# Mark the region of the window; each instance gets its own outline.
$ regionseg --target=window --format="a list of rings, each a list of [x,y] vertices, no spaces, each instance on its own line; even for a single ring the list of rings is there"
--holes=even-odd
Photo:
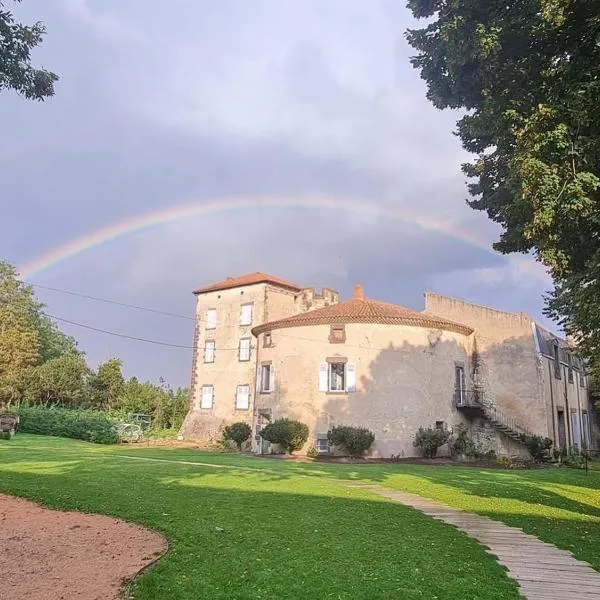
[[[435,429],[438,430],[445,430],[445,422],[443,421],[436,421],[435,425]]]
[[[328,392],[356,392],[356,364],[347,362],[347,358],[337,357],[327,358],[327,362],[320,363],[319,372],[319,391]]]
[[[206,340],[204,350],[204,363],[213,363],[215,359],[215,340]]]
[[[572,436],[572,441],[574,446],[580,446],[581,442],[581,437],[580,422],[579,413],[574,410],[571,414]]]
[[[331,325],[330,328],[329,343],[344,343],[346,339],[345,332],[345,327],[342,323],[342,325]]]
[[[215,308],[212,308],[207,310],[206,315],[206,329],[209,330],[214,329],[216,328],[217,320],[217,312]]]
[[[252,304],[244,304],[241,306],[240,319],[240,326],[247,326],[252,324],[253,306]]]
[[[201,389],[201,398],[200,409],[208,409],[212,408],[213,404],[214,394],[214,389],[212,385],[203,385]]]
[[[268,393],[272,391],[272,368],[271,364],[261,364],[260,385],[260,393]]]
[[[345,391],[346,387],[346,367],[345,363],[329,363],[329,380],[328,391],[338,392]]]
[[[238,354],[239,358],[239,361],[250,361],[250,356],[251,348],[250,346],[251,342],[251,338],[241,338],[239,344],[239,350]]]
[[[582,414],[583,441],[583,449],[589,449],[590,445],[590,431],[589,416],[587,411],[583,411]]]
[[[238,385],[236,392],[236,399],[235,406],[236,410],[248,410],[249,406],[250,386],[246,384],[242,385]]]
[[[554,373],[556,379],[561,379],[561,375],[560,356],[558,343],[554,342],[553,347],[553,351]]]
[[[329,440],[326,434],[317,434],[315,442],[315,448],[319,454],[330,454],[330,445]]]
[[[581,370],[579,373],[579,383],[580,387],[584,388],[585,386],[585,374],[583,370],[583,366],[581,366]]]
[[[464,366],[460,365],[455,365],[455,400],[457,405],[461,406],[467,403],[466,381],[465,374],[465,370]]]
[[[268,347],[272,347],[272,336],[270,332],[266,332],[263,336],[263,347],[267,348]]]
[[[569,351],[569,353],[567,353],[568,367],[568,380],[569,384],[574,382],[573,369],[573,360],[572,356]]]

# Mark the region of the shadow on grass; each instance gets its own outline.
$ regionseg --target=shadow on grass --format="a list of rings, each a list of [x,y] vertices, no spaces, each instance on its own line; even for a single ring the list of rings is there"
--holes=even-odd
[[[106,514],[137,522],[163,532],[171,542],[171,552],[134,585],[135,597],[147,599],[246,598],[301,598],[310,597],[357,598],[506,599],[519,597],[515,585],[500,566],[467,536],[401,505],[379,499],[363,491],[347,489],[334,480],[284,476],[159,463],[135,464],[107,456],[105,460],[84,460],[70,465],[68,470],[53,468],[51,463],[64,464],[59,458],[42,461],[38,455],[31,457],[38,470],[0,468],[0,490],[39,501],[51,507]]]

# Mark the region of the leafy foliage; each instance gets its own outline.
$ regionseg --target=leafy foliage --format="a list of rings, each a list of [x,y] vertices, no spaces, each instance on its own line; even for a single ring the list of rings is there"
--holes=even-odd
[[[520,439],[522,443],[526,446],[534,461],[537,462],[544,462],[549,461],[551,457],[550,452],[553,442],[550,438],[535,435],[521,434]]]
[[[547,314],[557,319],[578,341],[587,357],[600,357],[600,311],[596,300],[600,295],[600,116],[600,17],[597,0],[527,0],[509,5],[504,1],[409,0],[408,5],[416,17],[429,19],[424,27],[407,32],[408,42],[418,51],[412,62],[428,85],[428,97],[437,108],[463,109],[466,113],[458,122],[458,134],[465,149],[478,157],[462,169],[474,181],[470,186],[472,208],[484,211],[504,229],[496,249],[503,252],[533,252],[549,269],[557,285],[548,300]]]
[[[31,66],[30,61],[31,50],[40,44],[46,31],[43,23],[37,22],[30,26],[24,25],[16,22],[11,12],[3,9],[5,3],[0,0],[0,91],[10,88],[29,99],[42,100],[54,94],[54,84],[58,79],[57,75],[45,69],[37,69]]]
[[[223,438],[235,442],[239,451],[242,451],[242,446],[250,437],[252,433],[251,427],[248,423],[242,422],[237,422],[225,427],[223,431]]]
[[[295,451],[301,449],[307,441],[309,432],[308,426],[296,420],[292,420],[283,418],[268,424],[260,433],[263,438],[269,442],[283,446],[290,455]]]
[[[370,430],[361,427],[343,426],[339,426],[331,429],[328,433],[328,438],[331,444],[339,447],[345,450],[352,457],[358,457],[363,456],[365,452],[369,449],[375,440],[375,436]]]
[[[88,410],[74,410],[62,408],[47,408],[36,406],[22,406],[15,411],[20,417],[20,432],[71,438],[102,444],[112,444],[118,441],[115,425],[112,419],[104,412]]]
[[[451,436],[451,432],[445,429],[425,428],[420,427],[417,432],[413,444],[414,447],[419,448],[425,458],[435,458],[437,454],[438,449],[449,441]]]

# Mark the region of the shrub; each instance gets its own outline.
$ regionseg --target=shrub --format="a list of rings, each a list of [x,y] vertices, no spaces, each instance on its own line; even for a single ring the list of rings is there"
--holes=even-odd
[[[242,451],[242,445],[250,438],[252,431],[250,425],[244,422],[237,422],[225,427],[223,431],[223,439],[234,441],[239,451]]]
[[[319,457],[319,453],[315,447],[313,446],[312,446],[308,449],[307,453],[307,457],[312,458],[317,458]]]
[[[260,433],[261,437],[269,442],[282,445],[290,455],[295,451],[300,449],[307,442],[309,431],[308,426],[298,421],[284,418],[285,419],[279,419],[267,425]]]
[[[360,457],[369,449],[375,440],[375,436],[370,430],[361,427],[343,426],[339,426],[331,429],[327,435],[331,444],[339,447],[346,451],[352,457]]]
[[[418,429],[413,445],[413,446],[419,448],[425,458],[435,458],[439,448],[449,441],[451,435],[449,431],[445,429],[423,428],[422,427]]]
[[[550,438],[545,438],[541,436],[525,434],[520,434],[520,440],[527,448],[532,457],[535,462],[547,462],[550,458],[550,449],[553,443]]]
[[[20,416],[20,432],[71,438],[103,444],[117,443],[118,439],[115,424],[106,413],[100,411],[67,409],[63,408],[48,408],[36,406],[22,406],[16,411]]]

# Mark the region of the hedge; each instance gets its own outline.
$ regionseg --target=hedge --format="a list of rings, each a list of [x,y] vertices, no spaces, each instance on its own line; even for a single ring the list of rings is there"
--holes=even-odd
[[[102,444],[118,443],[118,438],[113,420],[105,412],[90,410],[78,410],[52,407],[48,408],[36,406],[22,406],[11,412],[17,412],[20,416],[19,432],[70,438]]]

